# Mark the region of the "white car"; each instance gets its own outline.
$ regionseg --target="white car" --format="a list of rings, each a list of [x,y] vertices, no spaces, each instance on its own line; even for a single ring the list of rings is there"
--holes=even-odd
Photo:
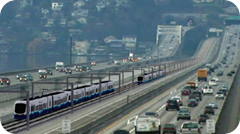
[[[183,104],[183,103],[180,97],[176,96],[175,96],[170,99],[172,100],[177,100],[178,103],[181,107]]]
[[[205,95],[208,94],[213,95],[213,91],[212,87],[208,85],[204,85],[202,88],[202,92],[204,96]]]
[[[196,122],[184,122],[181,126],[180,130],[180,134],[201,134],[201,130],[199,129],[203,128]]]
[[[211,78],[217,82],[219,81],[218,77],[213,77],[215,78]]]
[[[215,99],[225,99],[224,93],[222,91],[218,91],[215,96]]]
[[[211,79],[210,81],[209,79],[209,85],[214,86],[218,85],[217,84],[216,80],[215,79]]]

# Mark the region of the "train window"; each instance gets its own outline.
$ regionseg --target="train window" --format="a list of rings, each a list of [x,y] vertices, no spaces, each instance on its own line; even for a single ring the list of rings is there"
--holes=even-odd
[[[69,100],[71,100],[71,96],[69,94]]]
[[[38,111],[38,106],[36,106],[36,111]]]
[[[31,107],[31,112],[35,111],[35,105],[34,105],[32,106]]]
[[[51,101],[49,101],[49,108],[51,105]]]

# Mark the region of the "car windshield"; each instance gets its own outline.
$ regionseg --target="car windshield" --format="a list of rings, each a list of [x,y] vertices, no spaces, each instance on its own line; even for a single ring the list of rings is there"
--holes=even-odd
[[[198,128],[198,124],[196,123],[185,123],[183,126],[183,128]]]
[[[212,102],[209,104],[216,105],[216,103],[214,102]]]
[[[209,117],[206,115],[200,115],[200,117]]]
[[[188,112],[188,109],[181,109],[180,108],[179,113],[184,113]]]
[[[190,100],[188,101],[190,102],[195,102],[197,101],[192,99]]]
[[[224,94],[221,92],[217,92],[217,94]]]
[[[212,109],[212,107],[211,106],[207,106],[204,108],[208,109]]]
[[[162,127],[167,128],[174,128],[174,124],[166,124]]]
[[[180,100],[180,98],[172,98],[172,100]]]

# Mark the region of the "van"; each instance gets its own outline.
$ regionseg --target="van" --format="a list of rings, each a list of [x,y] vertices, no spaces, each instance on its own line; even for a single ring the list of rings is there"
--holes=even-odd
[[[55,67],[56,71],[57,70],[61,68],[64,68],[64,63],[62,62],[56,62]]]

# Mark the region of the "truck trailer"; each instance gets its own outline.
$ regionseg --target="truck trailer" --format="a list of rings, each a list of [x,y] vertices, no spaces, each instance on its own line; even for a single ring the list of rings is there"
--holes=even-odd
[[[206,81],[207,83],[207,69],[199,69],[197,72],[197,77],[198,81]]]

